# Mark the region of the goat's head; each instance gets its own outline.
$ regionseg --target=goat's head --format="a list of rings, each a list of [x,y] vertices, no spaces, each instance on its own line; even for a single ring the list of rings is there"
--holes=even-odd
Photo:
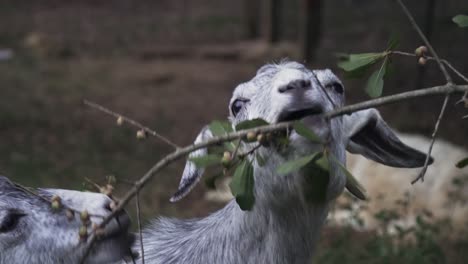
[[[322,114],[344,105],[345,95],[343,84],[330,70],[308,70],[304,65],[294,62],[284,62],[279,64],[269,64],[259,69],[253,79],[237,86],[230,101],[230,120],[233,126],[243,121],[256,118],[260,118],[270,123],[275,123],[285,121],[300,120],[326,143],[328,150],[340,162],[344,164],[346,150],[357,153],[384,164],[399,167],[416,167],[424,165],[426,155],[403,144],[386,124],[375,109],[364,110],[343,117],[325,118]],[[335,198],[343,189],[346,183],[346,178],[343,172],[335,164],[330,167],[330,177],[323,181],[310,176],[313,172],[306,169],[292,175],[281,177],[276,174],[276,167],[285,161],[293,159],[322,150],[324,145],[311,142],[293,131],[289,135],[289,146],[286,151],[280,152],[273,148],[264,148],[258,149],[270,159],[265,167],[255,166],[255,190],[256,200],[282,200],[309,192],[322,192],[321,199],[329,200]],[[178,191],[171,200],[178,200],[190,191],[203,173],[203,169],[196,168],[194,164],[188,161]],[[206,127],[198,136],[196,142],[202,141],[212,136]],[[191,157],[207,154],[205,149],[191,153]]]
[[[54,209],[48,201],[25,191],[9,181],[7,178],[0,176],[0,263],[78,263],[83,256],[86,243],[80,242],[79,230],[82,225],[79,212],[67,215],[64,208]],[[119,260],[130,253],[129,248],[134,239],[128,233],[129,217],[123,212],[105,228],[104,234],[93,249],[87,259],[86,263],[107,263]],[[79,211],[88,210],[91,222],[98,223],[113,211],[108,207],[111,201],[106,195],[94,193],[52,189],[37,190],[39,195],[50,200],[54,196],[60,197],[63,205]]]

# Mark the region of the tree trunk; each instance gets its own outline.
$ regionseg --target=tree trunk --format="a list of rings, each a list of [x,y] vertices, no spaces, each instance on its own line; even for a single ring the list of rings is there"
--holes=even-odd
[[[245,33],[246,39],[256,39],[259,37],[260,31],[259,27],[260,23],[260,1],[258,0],[244,0],[244,6],[245,28]]]
[[[279,29],[281,21],[281,0],[263,0],[264,4],[264,21],[263,25],[265,38],[266,38],[268,42],[273,43],[277,43],[280,39],[280,29]]]
[[[300,0],[299,35],[299,41],[301,49],[301,53],[302,59],[308,62],[314,59],[315,52],[318,47],[321,35],[321,22],[322,0]]]

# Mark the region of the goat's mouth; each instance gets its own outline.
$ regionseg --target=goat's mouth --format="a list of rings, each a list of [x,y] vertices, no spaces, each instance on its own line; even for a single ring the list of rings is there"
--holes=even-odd
[[[310,107],[297,110],[286,110],[281,113],[278,118],[278,123],[280,122],[284,122],[298,120],[308,116],[317,115],[323,114],[324,111],[322,106],[318,105],[317,105]]]

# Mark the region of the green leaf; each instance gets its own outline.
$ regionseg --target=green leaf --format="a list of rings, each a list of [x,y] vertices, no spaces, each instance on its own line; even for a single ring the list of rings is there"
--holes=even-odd
[[[255,158],[257,163],[260,167],[263,167],[264,166],[266,162],[263,156],[260,154],[256,152],[255,154]]]
[[[326,172],[329,172],[329,168],[330,164],[329,163],[328,154],[323,154],[319,159],[315,161],[315,164],[321,169]]]
[[[231,132],[233,132],[232,128],[230,123],[226,121],[221,121],[215,120],[209,124],[209,128],[214,135],[217,136],[221,136]]]
[[[216,181],[221,178],[223,177],[223,175],[222,173],[218,173],[213,176],[209,177],[205,177],[205,181],[204,179],[205,185],[206,187],[211,190],[215,190],[216,188]]]
[[[382,93],[384,82],[383,78],[384,78],[386,72],[388,59],[386,57],[383,62],[379,70],[376,70],[369,78],[367,82],[366,89],[365,89],[368,95],[373,98],[378,97],[382,94]]]
[[[357,180],[346,168],[337,158],[330,154],[330,156],[335,162],[338,166],[339,169],[345,174],[346,178],[346,189],[357,198],[361,200],[366,200],[367,198],[366,191],[365,189]]]
[[[230,188],[233,195],[234,195],[239,206],[243,210],[252,210],[255,200],[254,193],[254,182],[253,167],[251,163],[245,158],[237,167],[230,184]]]
[[[460,27],[468,27],[468,15],[456,15],[458,16],[453,17],[452,21],[455,23]]]
[[[329,182],[330,178],[330,174],[329,161],[325,151],[323,152],[319,152],[319,156],[311,162],[305,166],[303,171],[300,172],[305,176],[305,180],[303,185],[304,189],[304,197],[306,201],[313,202],[325,202],[327,195],[327,189]]]
[[[322,152],[317,152],[310,155],[305,156],[298,159],[286,162],[277,167],[277,173],[281,175],[285,175],[298,170],[320,156]]]
[[[268,125],[269,123],[264,120],[260,118],[255,118],[257,119],[247,120],[242,122],[237,125],[236,126],[236,131],[249,129],[261,126]]]
[[[462,168],[466,167],[467,165],[468,167],[468,157],[465,158],[457,162],[456,167],[461,169]]]
[[[316,143],[321,143],[321,139],[310,129],[300,121],[296,121],[293,125],[294,130],[300,135]]]
[[[212,132],[214,136],[222,136],[232,132],[234,132],[230,123],[226,121],[221,121],[215,120],[209,124],[209,128],[211,132]],[[229,150],[234,152],[235,147],[236,147],[234,143],[232,142],[227,142],[223,145]]]
[[[398,48],[399,42],[399,38],[397,34],[393,34],[390,39],[388,44],[387,51],[390,50],[394,50],[397,46]]]
[[[217,155],[211,154],[209,154],[204,156],[198,157],[193,157],[188,159],[196,165],[196,167],[201,168],[217,164],[220,164],[221,160],[221,157]]]
[[[341,68],[346,71],[354,71],[366,66],[373,64],[378,60],[384,57],[386,53],[363,53],[361,54],[350,54],[348,60],[339,62],[338,65]]]

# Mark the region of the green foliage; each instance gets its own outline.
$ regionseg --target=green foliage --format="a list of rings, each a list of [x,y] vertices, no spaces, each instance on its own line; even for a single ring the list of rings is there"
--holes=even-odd
[[[236,199],[236,201],[242,210],[251,210],[253,206],[255,201],[254,192],[254,177],[253,173],[254,168],[248,159],[244,159],[237,167],[231,182],[230,187],[232,193]]]
[[[230,123],[226,121],[222,121],[216,120],[209,124],[209,128],[213,134],[213,135],[218,136],[222,136],[229,133],[234,132]]]
[[[236,131],[250,129],[261,126],[268,125],[269,123],[262,119],[258,118],[250,120],[243,121],[236,126]]]
[[[280,165],[277,169],[277,173],[281,175],[285,175],[296,171],[300,169],[308,164],[314,160],[315,160],[319,158],[324,154],[321,152],[316,152],[316,153],[302,157],[298,159],[286,162]]]
[[[232,132],[234,132],[230,123],[226,121],[222,121],[216,120],[209,124],[209,128],[213,135],[218,136],[222,136]],[[234,152],[235,146],[236,145],[232,142],[227,142],[223,145],[229,150]]]
[[[255,158],[257,162],[257,164],[261,167],[262,167],[266,164],[266,160],[265,159],[261,154],[257,153],[256,152]]]
[[[453,17],[452,21],[455,23],[460,27],[468,27],[468,15],[456,15],[458,16]]]
[[[399,44],[398,37],[392,36],[388,44],[386,51],[379,53],[373,53],[351,54],[347,56],[340,54],[341,61],[337,65],[345,71],[345,76],[349,78],[360,78],[364,76],[369,69],[379,61],[383,60],[381,66],[371,74],[367,81],[365,90],[368,95],[373,98],[381,96],[382,94],[384,83],[384,77],[389,71],[390,61],[389,56],[391,55],[391,51],[395,49]]]
[[[300,135],[308,139],[313,142],[320,143],[321,143],[321,139],[310,129],[306,126],[300,121],[296,121],[293,125],[294,130]]]
[[[338,166],[339,169],[345,174],[346,178],[346,187],[349,192],[359,199],[364,200],[368,199],[367,198],[366,191],[365,189],[357,180],[352,174],[352,173],[348,171],[344,165],[339,162],[333,155],[329,155],[335,162]]]
[[[383,89],[384,84],[384,80],[383,79],[386,73],[388,64],[388,57],[385,57],[382,64],[380,68],[372,73],[367,82],[365,90],[369,96],[373,98],[381,96]]]
[[[457,162],[456,167],[461,169],[462,168],[466,167],[467,165],[468,167],[468,157],[465,158]]]
[[[213,154],[209,154],[204,156],[198,157],[193,157],[188,159],[193,162],[196,166],[197,167],[201,168],[213,165],[220,164],[221,158],[220,156]]]
[[[357,71],[355,70],[360,70],[365,67],[369,66],[377,62],[377,61],[385,56],[385,53],[363,53],[361,54],[350,54],[347,58],[347,60],[339,62],[338,65],[339,67],[348,72]]]

